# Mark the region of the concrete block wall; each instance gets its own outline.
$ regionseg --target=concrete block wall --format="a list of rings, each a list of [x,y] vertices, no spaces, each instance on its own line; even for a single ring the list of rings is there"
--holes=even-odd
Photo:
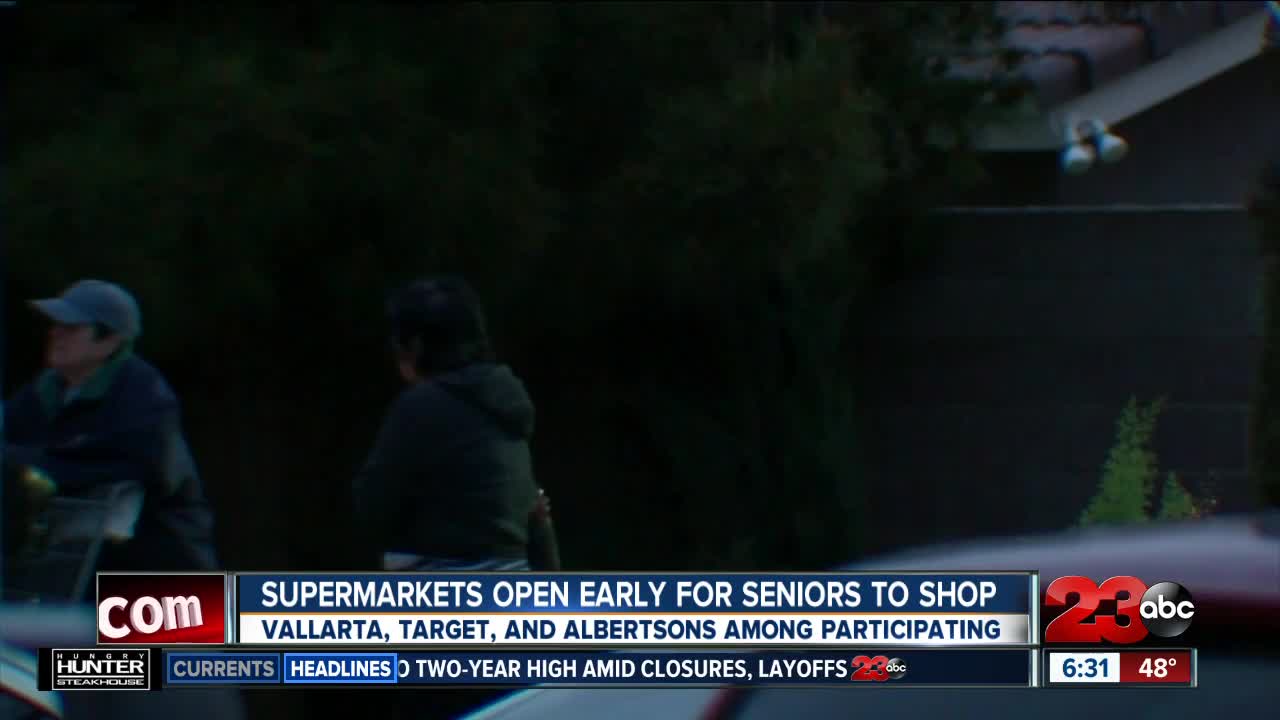
[[[876,379],[866,402],[873,418],[865,439],[878,480],[877,514],[886,527],[921,527],[912,517],[927,518],[920,542],[981,534],[1046,530],[1073,524],[1096,487],[1120,411],[1129,398],[1167,400],[1154,444],[1161,470],[1177,472],[1195,489],[1210,483],[1224,510],[1248,507],[1252,494],[1247,482],[1249,404],[1255,381],[1260,322],[1260,267],[1247,217],[1242,213],[1099,213],[1052,215],[960,215],[948,219],[930,267],[888,295],[873,330],[862,340],[864,360]]]

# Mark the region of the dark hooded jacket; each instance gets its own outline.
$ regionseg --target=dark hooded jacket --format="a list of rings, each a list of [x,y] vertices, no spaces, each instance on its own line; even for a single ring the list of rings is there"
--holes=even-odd
[[[505,364],[476,363],[413,385],[403,391],[390,408],[369,457],[354,486],[355,513],[361,525],[378,550],[457,560],[525,559],[529,540],[529,513],[538,501],[529,444],[534,428],[534,407],[524,385]]]
[[[37,467],[56,483],[59,495],[86,495],[108,484],[133,483],[146,492],[132,541],[104,547],[98,570],[145,571],[210,570],[217,566],[213,543],[213,517],[181,428],[179,401],[169,384],[154,367],[126,349],[101,368],[72,398],[65,397],[63,384],[55,372],[47,371],[23,388],[5,406],[5,465]]]

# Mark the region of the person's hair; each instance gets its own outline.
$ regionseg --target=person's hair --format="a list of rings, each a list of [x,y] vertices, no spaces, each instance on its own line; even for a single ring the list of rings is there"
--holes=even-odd
[[[387,302],[387,314],[394,346],[401,351],[415,351],[415,369],[424,376],[445,372],[478,362],[492,361],[493,355],[483,310],[478,296],[467,282],[457,277],[439,276],[419,280],[391,294]]]

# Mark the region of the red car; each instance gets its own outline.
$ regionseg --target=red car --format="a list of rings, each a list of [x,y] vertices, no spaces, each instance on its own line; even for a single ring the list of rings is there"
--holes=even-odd
[[[1200,653],[1198,688],[949,689],[897,688],[800,689],[796,688],[580,690],[568,689],[535,689],[517,693],[468,716],[467,720],[581,720],[600,718],[611,720],[729,720],[944,717],[989,719],[995,714],[1009,713],[1041,720],[1096,718],[1266,717],[1280,708],[1280,511],[1255,515],[1219,517],[1188,522],[1066,532],[1062,534],[970,542],[903,552],[846,568],[859,571],[878,570],[1040,570],[1042,582],[1066,575],[1085,575],[1099,582],[1115,575],[1133,575],[1147,582],[1174,581],[1189,589],[1196,603],[1195,629]]]

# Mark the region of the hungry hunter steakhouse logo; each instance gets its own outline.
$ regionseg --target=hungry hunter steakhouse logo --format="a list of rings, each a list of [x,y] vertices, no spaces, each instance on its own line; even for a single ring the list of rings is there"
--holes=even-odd
[[[124,689],[145,690],[150,688],[150,650],[143,649],[125,650],[77,649],[75,650],[52,650],[52,690],[97,690]]]

